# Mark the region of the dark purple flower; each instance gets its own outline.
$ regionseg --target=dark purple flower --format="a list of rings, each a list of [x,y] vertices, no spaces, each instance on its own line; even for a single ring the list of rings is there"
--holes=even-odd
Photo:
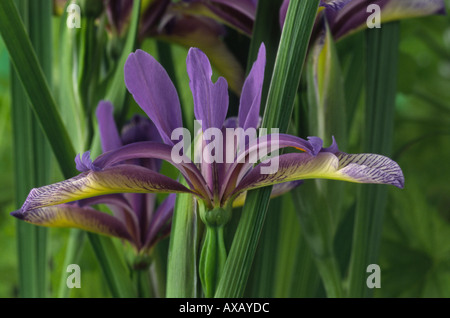
[[[187,150],[177,138],[172,139],[172,134],[183,127],[179,102],[176,91],[165,70],[152,56],[140,50],[130,54],[125,66],[125,80],[127,88],[155,125],[164,142],[154,141],[135,142],[116,148],[121,142],[110,124],[99,125],[106,152],[90,163],[85,162],[84,167],[96,167],[75,177],[58,183],[32,190],[21,209],[14,212],[15,216],[35,224],[60,226],[67,225],[67,218],[47,217],[46,210],[53,211],[55,205],[87,198],[117,197],[117,193],[185,192],[194,194],[207,210],[243,203],[246,191],[274,184],[273,194],[280,194],[298,185],[300,180],[315,178],[335,179],[360,183],[390,184],[403,189],[404,179],[399,165],[387,157],[375,154],[347,154],[339,151],[335,141],[331,147],[323,148],[323,140],[317,137],[310,137],[306,140],[295,136],[273,133],[248,140],[240,144],[224,137],[224,143],[216,143],[206,137],[210,131],[226,132],[226,128],[237,127],[243,132],[255,130],[258,126],[260,102],[265,63],[265,49],[263,44],[243,87],[238,118],[226,118],[228,103],[227,83],[221,77],[214,84],[211,80],[212,71],[207,57],[199,49],[193,48],[188,53],[187,66],[194,103],[196,119],[202,122],[192,147],[194,151],[199,150],[203,160],[199,162],[188,158]],[[133,160],[164,160],[176,167],[187,181],[187,187],[176,181],[143,166],[133,164]],[[263,156],[283,148],[301,151],[271,157],[266,160]],[[122,218],[130,227],[140,223],[132,220],[140,215],[124,213]],[[208,161],[208,157],[215,157],[222,151],[226,161]],[[135,210],[137,205],[130,197],[120,196],[128,201],[129,210]],[[126,232],[121,224],[120,228],[115,228],[115,233],[137,233],[132,231]],[[275,162],[277,167],[272,172],[263,172]],[[256,156],[261,161],[255,165],[250,159]],[[141,245],[148,241],[141,238]],[[103,224],[93,220],[92,224]],[[211,144],[216,148],[212,152]]]
[[[170,219],[172,215],[175,199],[175,194],[170,194],[155,211],[155,193],[117,193],[112,188],[117,187],[131,187],[132,183],[124,186],[128,182],[135,182],[138,178],[145,184],[154,179],[160,167],[160,159],[136,158],[122,161],[120,165],[106,169],[99,168],[91,161],[89,150],[82,155],[76,157],[76,168],[83,173],[71,180],[76,183],[63,182],[46,194],[40,192],[52,186],[32,190],[29,196],[42,195],[47,198],[47,204],[26,203],[22,209],[12,213],[18,218],[37,225],[56,227],[73,227],[97,233],[121,238],[129,241],[138,252],[149,252],[152,246],[160,239],[167,235],[170,230]],[[136,114],[128,124],[123,127],[121,135],[118,131],[113,116],[113,106],[109,102],[101,101],[97,108],[97,116],[103,152],[113,151],[125,145],[134,143],[147,141],[160,142],[161,138],[154,124],[149,119]],[[99,211],[92,207],[97,204],[106,204],[112,212],[112,215]],[[92,197],[83,193],[88,187],[92,193],[101,193],[101,195]],[[102,185],[111,186],[111,190],[106,193],[99,189]],[[123,172],[128,178],[119,175]],[[97,172],[95,177],[90,173]],[[119,192],[135,192],[131,190]],[[74,199],[78,201],[66,203]],[[61,203],[53,206],[53,202]]]
[[[347,35],[362,29],[367,28],[367,21],[373,13],[373,10],[368,10],[370,5],[377,5],[380,9],[380,23],[409,18],[418,17],[436,14],[445,14],[445,5],[444,0],[380,0],[376,1],[358,0],[321,0],[319,12],[324,11],[327,22],[335,39],[341,38]],[[290,0],[284,0],[280,12],[280,24],[283,25]]]

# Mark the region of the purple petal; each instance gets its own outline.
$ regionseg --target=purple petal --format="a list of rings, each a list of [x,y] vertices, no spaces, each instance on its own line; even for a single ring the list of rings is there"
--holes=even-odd
[[[144,248],[150,248],[153,244],[157,237],[157,235],[165,225],[172,216],[175,203],[176,195],[171,193],[159,206],[153,217],[149,228],[147,234],[145,241]]]
[[[97,107],[96,114],[98,122],[101,142],[103,153],[120,147],[122,144],[114,119],[113,112],[114,109],[112,104],[108,101],[100,101]]]
[[[81,172],[91,171],[98,171],[102,169],[99,166],[95,165],[90,158],[90,151],[85,151],[82,156],[79,154],[75,157],[76,169]]]
[[[209,1],[200,1],[212,12],[219,17],[221,21],[236,28],[241,31],[251,35],[256,15],[256,9],[257,5],[255,0],[213,0]]]
[[[100,212],[91,208],[82,208],[75,205],[62,204],[54,206],[38,208],[24,211],[20,210],[12,212],[11,215],[26,222],[37,225],[50,227],[77,228],[96,233],[125,239],[133,242],[131,237],[124,224],[114,217],[106,213]]]
[[[289,153],[278,157],[278,169],[276,173],[270,174],[262,174],[261,169],[266,163],[261,163],[248,173],[241,181],[233,192],[232,196],[252,189],[284,182],[307,179],[329,179],[363,183],[390,184],[403,189],[404,181],[403,173],[397,163],[386,157],[374,154],[358,154],[352,155],[341,153],[335,155],[328,152],[322,152],[315,156],[305,153]]]
[[[441,14],[445,13],[445,5],[443,0],[379,0],[373,4],[380,5],[381,13],[381,22],[385,22],[402,19],[437,14]],[[368,4],[366,0],[353,0],[338,11],[331,11],[327,10],[327,19],[335,39],[340,38],[354,31],[367,27],[366,21],[373,12],[367,12]]]
[[[247,78],[244,83],[240,100],[239,115],[239,127],[241,127],[245,130],[248,128],[257,128],[259,120],[259,115],[260,109],[262,88],[264,80],[264,73],[266,58],[265,44],[261,43],[257,58]]]
[[[202,127],[203,131],[212,127],[221,129],[226,117],[228,106],[228,96],[227,83],[225,79],[221,76],[216,83],[211,82],[212,69],[207,56],[200,50],[196,48],[190,48],[187,58],[187,70],[190,80],[190,87],[193,95],[194,103],[194,111],[196,119],[202,121]]]
[[[128,231],[135,241],[139,241],[140,235],[139,223],[137,217],[129,203],[125,198],[123,194],[110,194],[94,197],[88,198],[76,201],[76,202],[81,208],[89,206],[100,204],[106,204],[113,213],[113,215],[125,225]]]
[[[250,158],[278,150],[283,148],[290,147],[303,151],[314,156],[320,151],[319,144],[322,145],[321,139],[317,137],[309,137],[309,141],[303,139],[295,136],[284,134],[279,134],[275,140],[272,135],[269,135],[258,138],[255,142],[251,143],[246,149],[238,154],[235,161],[227,170],[222,183],[220,195],[223,198],[229,196],[234,189],[236,185],[247,172],[252,167],[254,163],[250,162]]]
[[[353,154],[339,153],[335,155],[339,158],[339,173],[349,177],[349,181],[364,183],[389,184],[400,188],[404,188],[404,178],[402,170],[396,162],[387,157],[376,154]]]
[[[162,142],[161,138],[157,129],[153,122],[147,118],[139,115],[134,115],[130,121],[122,128],[121,138],[124,145],[130,144],[135,142],[148,141]],[[161,160],[155,159],[137,159],[131,162],[137,165],[143,166],[155,171],[159,171],[161,166]]]
[[[131,165],[118,165],[113,167],[108,167],[101,171],[96,171],[86,172],[72,178],[53,184],[37,188],[31,190],[24,204],[21,208],[23,212],[47,206],[50,206],[96,196],[117,193],[150,193],[159,192],[163,193],[180,192],[184,192],[193,193],[191,191],[176,181],[153,171],[142,167]]]
[[[160,143],[148,141],[149,142],[138,142],[126,145],[122,147],[99,156],[94,162],[95,165],[104,169],[122,161],[133,159],[146,158],[162,159],[174,165],[185,177],[190,186],[194,188],[202,195],[206,198],[211,196],[210,192],[205,185],[206,183],[198,168],[185,156],[184,161],[178,164],[173,162],[171,157],[172,151],[172,147],[168,145]]]
[[[130,54],[125,64],[124,74],[126,86],[138,104],[145,112],[153,122],[157,128],[164,142],[170,145],[174,144],[171,139],[171,135],[174,129],[182,127],[180,104],[177,93],[173,84],[164,68],[149,54],[141,50],[135,52]]]

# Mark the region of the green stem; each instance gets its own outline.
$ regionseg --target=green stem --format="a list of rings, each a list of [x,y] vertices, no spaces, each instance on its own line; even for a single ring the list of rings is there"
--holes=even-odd
[[[389,156],[392,144],[394,108],[396,91],[399,32],[399,22],[385,23],[381,29],[371,29],[366,31],[367,49],[366,100],[364,138],[364,152],[377,153]],[[366,270],[368,265],[378,262],[378,258],[384,213],[387,197],[387,188],[382,186],[364,185],[360,190],[356,212],[349,275],[349,289],[348,293],[350,297],[371,297],[373,290],[366,287],[367,274]]]
[[[319,3],[319,0],[310,0],[308,1],[291,1],[288,10],[280,41],[262,124],[262,128],[279,128],[280,134],[287,131],[293,108],[295,95],[297,91],[308,46]],[[243,211],[223,273],[216,292],[215,297],[239,297],[243,295],[264,222],[270,197],[271,187],[266,187],[248,193]]]
[[[316,262],[317,266],[319,272],[326,291],[327,297],[332,298],[338,298],[343,297],[343,293],[341,276],[339,272],[338,264],[335,257],[328,257],[326,258],[320,259]]]

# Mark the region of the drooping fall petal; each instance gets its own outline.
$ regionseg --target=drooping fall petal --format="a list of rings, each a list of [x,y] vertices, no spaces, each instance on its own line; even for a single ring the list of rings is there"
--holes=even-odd
[[[86,198],[102,195],[116,193],[138,193],[159,192],[163,193],[178,192],[192,192],[176,181],[158,173],[142,167],[131,165],[118,165],[99,171],[95,171],[85,172],[75,177],[53,184],[31,190],[22,208],[23,212],[47,206],[70,202]]]
[[[278,171],[273,174],[261,174],[261,168],[265,163],[260,164],[247,174],[241,181],[233,194],[237,194],[243,191],[283,182],[314,178],[340,180],[361,183],[387,184],[402,188],[404,185],[404,179],[402,171],[396,162],[382,155],[370,154],[359,154],[355,155],[340,153],[335,154],[328,152],[321,152],[316,156],[312,156],[306,153],[293,153],[282,155],[272,160],[278,159]]]
[[[66,228],[71,227],[105,235],[122,238],[127,240],[131,240],[131,237],[124,224],[119,220],[113,216],[87,207],[82,208],[76,205],[66,204],[52,206],[39,208],[24,211],[20,210],[12,212],[11,215],[32,224],[50,227],[61,227]]]

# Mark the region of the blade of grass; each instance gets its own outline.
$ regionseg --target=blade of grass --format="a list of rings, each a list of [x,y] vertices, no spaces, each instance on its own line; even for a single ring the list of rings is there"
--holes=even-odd
[[[261,99],[263,105],[266,100],[274,65],[281,33],[278,16],[272,12],[279,12],[281,1],[269,1],[263,0],[258,2],[257,13],[252,35],[247,63],[246,75],[250,71],[251,67],[256,59],[260,44],[263,42],[266,48],[266,58],[265,75]],[[278,217],[275,211],[268,214],[271,221],[265,222],[262,238],[259,244],[258,250],[252,271],[253,274],[247,287],[247,293],[254,297],[269,297],[269,293],[274,290],[270,287],[273,283],[273,276],[267,273],[273,273],[274,259],[272,254],[275,250],[276,242],[273,238],[274,233],[277,233],[278,227]]]
[[[129,272],[123,259],[117,252],[117,250],[112,241],[112,240],[106,237],[90,233],[86,233],[97,258],[102,267],[103,273],[113,297],[136,297],[136,291],[131,280]]]
[[[49,142],[63,174],[67,179],[76,173],[74,162],[75,152],[71,142],[57,110],[47,82],[44,76],[35,52],[27,35],[25,27],[12,0],[0,1],[0,33],[9,52],[11,61],[15,69],[41,127]],[[126,274],[126,268],[122,262],[114,262],[117,257],[117,251],[111,248],[111,239],[90,234],[89,239],[93,245],[103,271],[107,278],[111,278],[109,282],[113,294],[131,297],[136,294],[128,286],[132,282]],[[28,191],[33,187],[28,187]]]
[[[277,127],[280,132],[286,132],[288,127],[293,108],[295,96],[297,91],[313,25],[319,4],[318,0],[310,1],[291,1],[287,12],[286,21],[282,33],[279,47],[269,90],[262,126],[270,128]],[[247,198],[231,249],[220,281],[215,296],[218,297],[241,297],[244,291],[261,231],[265,218],[270,197],[271,187],[268,187],[254,191],[247,193]]]
[[[105,99],[110,101],[115,106],[116,114],[120,114],[120,118],[125,118],[127,110],[124,104],[127,90],[124,84],[124,66],[129,54],[134,50],[136,41],[139,23],[141,0],[134,0],[131,16],[130,25],[125,44],[122,50],[122,53],[115,69],[113,76],[108,84],[108,88],[105,95]]]
[[[201,236],[199,232],[199,218],[197,215],[197,202],[191,194],[178,194],[176,200],[172,222],[168,259],[167,278],[166,297],[172,298],[194,298],[198,297],[198,270],[197,265],[199,242]],[[184,179],[182,183],[186,184]]]
[[[9,52],[11,61],[23,86],[27,96],[46,136],[49,141],[63,173],[66,177],[70,177],[74,175],[75,171],[73,161],[75,157],[75,153],[68,135],[57,111],[55,102],[50,92],[49,87],[39,63],[36,54],[28,37],[24,25],[12,0],[0,1],[0,33]]]
[[[396,91],[399,32],[399,22],[385,24],[379,29],[371,29],[366,31],[367,54],[365,126],[364,131],[364,151],[381,154],[389,156],[392,146],[394,108]],[[350,297],[370,297],[374,291],[366,286],[367,275],[366,270],[367,266],[378,262],[378,254],[384,213],[386,206],[387,190],[385,186],[364,185],[359,192],[356,214],[349,274],[349,288],[348,293]]]
[[[12,94],[15,149],[16,167],[16,180],[17,206],[21,206],[21,201],[25,198],[30,188],[36,187],[46,184],[49,178],[50,162],[49,148],[45,138],[37,124],[35,117],[30,108],[24,91],[16,74],[12,71]],[[46,297],[47,287],[46,281],[47,263],[47,229],[26,224],[22,222],[17,222],[20,287],[20,296],[25,297]],[[37,6],[34,1],[16,1],[22,16],[28,27],[30,39],[35,49],[40,62],[43,67],[46,77],[50,82],[51,76],[51,40],[48,36],[51,32],[51,1],[44,1]]]

